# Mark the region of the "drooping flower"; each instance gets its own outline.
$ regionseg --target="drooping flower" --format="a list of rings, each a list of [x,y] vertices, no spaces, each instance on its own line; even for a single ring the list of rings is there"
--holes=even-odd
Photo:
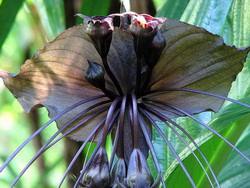
[[[27,143],[52,122],[56,121],[59,130],[43,146],[11,185],[13,187],[22,175],[36,159],[40,155],[61,139],[53,140],[61,133],[77,141],[83,141],[82,146],[67,169],[60,185],[62,184],[74,162],[88,142],[95,141],[97,145],[92,155],[83,168],[74,186],[93,187],[155,187],[164,182],[154,148],[151,142],[153,127],[159,132],[185,172],[192,186],[196,187],[194,182],[171,144],[154,121],[159,120],[169,123],[170,129],[173,125],[188,136],[187,132],[170,119],[186,115],[199,122],[193,115],[205,111],[218,111],[225,99],[249,107],[226,97],[233,81],[242,68],[250,47],[239,49],[233,46],[228,46],[224,43],[222,38],[203,29],[173,19],[157,18],[148,15],[127,12],[120,14],[113,14],[106,17],[102,16],[88,17],[79,15],[84,18],[84,23],[71,28],[61,34],[54,40],[35,53],[32,59],[26,61],[19,74],[15,75],[0,71],[0,75],[6,86],[18,100],[26,112],[42,106],[48,109],[51,120],[25,141],[1,167],[1,172],[10,161]],[[147,163],[149,151],[152,156],[159,175],[154,180]],[[105,150],[107,135],[111,135],[113,142],[113,150],[110,160]],[[205,124],[200,123],[220,137],[250,162],[248,158],[218,133]],[[205,160],[217,186],[218,182],[212,170],[193,139],[189,136],[190,141],[194,144]],[[208,173],[204,170],[209,179]]]

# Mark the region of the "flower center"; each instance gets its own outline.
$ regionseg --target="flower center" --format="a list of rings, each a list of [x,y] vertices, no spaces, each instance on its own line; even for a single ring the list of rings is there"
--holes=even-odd
[[[147,91],[153,69],[160,57],[162,51],[166,44],[165,38],[163,37],[161,33],[158,29],[158,24],[162,22],[148,15],[142,15],[125,13],[123,14],[115,15],[111,15],[107,17],[93,17],[91,20],[90,18],[85,20],[86,27],[86,31],[93,43],[102,60],[102,65],[95,62],[89,62],[89,66],[86,71],[85,76],[86,80],[94,86],[100,89],[112,100],[114,100],[116,96],[122,96],[127,93],[122,92],[125,90],[118,81],[119,80],[111,70],[108,63],[107,58],[110,47],[112,40],[115,25],[114,22],[117,22],[117,16],[119,16],[121,25],[116,27],[123,32],[129,33],[132,37],[133,41],[133,48],[128,50],[135,52],[137,60],[136,63],[135,80],[136,82],[135,87],[131,86],[132,90],[127,92],[135,92],[136,96],[138,97],[142,96],[143,92]],[[107,74],[110,78],[117,91],[118,95],[106,89],[105,84],[105,80],[104,75]],[[126,42],[126,38],[119,41],[123,41]]]

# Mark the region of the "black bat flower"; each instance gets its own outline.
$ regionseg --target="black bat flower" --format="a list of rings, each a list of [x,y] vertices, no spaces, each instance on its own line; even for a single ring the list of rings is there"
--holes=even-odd
[[[32,139],[52,122],[56,121],[58,130],[44,145],[13,182],[11,186],[12,188],[22,175],[39,156],[62,138],[66,136],[84,143],[68,167],[61,181],[60,187],[75,161],[88,142],[98,142],[95,150],[77,178],[75,186],[94,187],[158,187],[160,183],[165,187],[163,176],[154,148],[151,142],[153,127],[158,131],[178,161],[193,187],[196,187],[195,183],[172,145],[155,122],[159,120],[164,122],[180,138],[198,160],[211,184],[215,183],[220,186],[216,177],[206,158],[193,139],[185,130],[171,119],[176,117],[187,116],[195,120],[221,138],[249,162],[250,160],[228,141],[212,128],[196,119],[193,115],[205,111],[212,111],[217,112],[225,99],[250,108],[247,105],[226,97],[233,81],[242,68],[250,47],[239,49],[233,46],[227,46],[221,37],[210,33],[204,29],[175,20],[164,18],[155,18],[144,14],[140,15],[132,12],[127,12],[120,14],[114,14],[107,16],[96,16],[91,18],[81,15],[84,19],[84,23],[71,28],[61,34],[53,41],[47,44],[42,50],[38,50],[32,59],[27,61],[21,68],[20,73],[15,75],[0,71],[0,75],[6,86],[18,100],[26,112],[42,106],[48,109],[51,120],[44,125],[21,145],[0,168],[1,172],[21,149]],[[200,154],[208,167],[212,176],[208,175],[202,164],[188,144],[173,127],[177,128],[187,136]],[[150,152],[158,172],[157,179],[153,177],[146,162]],[[112,136],[113,146],[111,158],[108,158],[106,150],[106,140],[108,135]],[[64,134],[58,139],[54,139],[61,133]]]

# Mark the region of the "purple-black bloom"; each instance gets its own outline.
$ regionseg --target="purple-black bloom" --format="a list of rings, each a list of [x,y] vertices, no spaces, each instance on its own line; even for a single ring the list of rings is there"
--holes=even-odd
[[[26,61],[19,74],[0,72],[0,76],[3,80],[6,86],[18,100],[26,112],[42,106],[48,110],[51,120],[25,141],[3,165],[0,170],[4,169],[12,159],[27,143],[52,122],[56,121],[58,130],[55,134],[39,151],[11,185],[12,188],[29,166],[44,152],[59,140],[54,140],[60,133],[77,141],[84,143],[68,167],[61,181],[61,185],[75,161],[88,142],[96,141],[97,145],[91,157],[85,165],[76,181],[75,186],[90,187],[157,187],[161,183],[165,188],[163,176],[154,148],[151,142],[153,127],[158,131],[180,164],[187,176],[192,186],[196,187],[194,182],[171,144],[155,122],[159,120],[167,123],[170,128],[174,126],[185,134],[195,146],[207,164],[215,182],[219,186],[216,177],[202,152],[185,130],[172,120],[172,118],[186,116],[198,121],[193,115],[205,111],[218,111],[225,99],[249,107],[249,106],[233,100],[226,97],[233,81],[242,68],[250,47],[240,49],[233,46],[227,46],[221,37],[210,33],[204,29],[175,20],[166,18],[155,18],[149,15],[126,12],[121,14],[114,14],[107,16],[96,16],[91,18],[79,15],[84,19],[84,23],[71,28],[61,34],[53,41],[45,45],[44,49],[36,51],[32,59]],[[150,152],[158,172],[157,179],[153,177],[146,162]],[[110,159],[106,151],[106,140],[108,135],[112,136],[113,148]],[[200,124],[220,137],[250,162],[248,158],[218,133],[210,128],[205,123]]]

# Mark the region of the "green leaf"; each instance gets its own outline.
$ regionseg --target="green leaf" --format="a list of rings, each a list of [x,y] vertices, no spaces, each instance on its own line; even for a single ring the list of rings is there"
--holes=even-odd
[[[159,17],[165,17],[175,19],[180,19],[186,7],[189,2],[189,0],[166,0],[166,1],[162,8],[157,12],[156,16]]]
[[[90,0],[83,0],[82,3],[82,5],[80,11],[81,14],[91,17],[91,16],[100,15],[108,15],[111,2],[111,0],[94,0],[96,1]],[[82,19],[80,18],[78,18],[77,21],[78,25],[80,23],[82,23]]]
[[[99,0],[94,0],[96,1],[88,0],[83,0],[82,3],[82,5],[80,13],[85,15],[88,16],[103,15],[107,15],[108,13],[111,0],[105,0],[107,1]]]
[[[195,0],[191,0],[188,5],[184,13],[181,18],[181,21],[184,21],[188,23],[193,24],[197,26],[202,27],[213,33],[218,34],[220,34],[223,28],[224,23],[226,19],[228,13],[233,0],[203,0],[199,1]]]
[[[22,5],[24,0],[16,0],[13,4],[13,1],[7,0],[3,0],[1,4],[0,5],[0,24],[1,28],[0,43],[0,50],[10,30],[12,25],[15,20],[15,18],[19,10]]]
[[[163,0],[153,0],[153,3],[156,9],[158,9],[162,7],[165,3]]]
[[[161,169],[163,173],[167,170],[167,167],[171,164],[170,161],[173,161],[173,156],[169,154],[170,150],[168,150],[168,148],[163,139],[160,135],[156,130],[157,129],[153,129],[152,139],[152,143],[155,149],[157,158],[160,164]],[[155,179],[157,176],[157,170],[155,167],[153,159],[151,155],[149,156],[148,162],[151,172]],[[165,135],[166,135],[167,139],[171,137],[171,130],[169,133],[169,130],[166,124],[158,122],[157,124]],[[174,139],[170,140],[173,141],[173,140]]]
[[[249,17],[250,7],[248,1],[199,1],[199,2],[191,0],[181,19],[192,24],[203,27],[214,33],[221,34],[230,44],[234,44],[239,47],[248,46],[250,42],[249,26],[249,22],[245,20]],[[234,145],[241,135],[248,126],[249,120],[249,110],[234,104],[231,104],[220,112],[211,123],[212,127],[218,131],[228,140]],[[208,131],[204,131],[196,141],[198,145],[201,145],[201,148],[215,172],[217,174],[218,174],[230,153],[231,148],[216,136],[214,136]],[[181,154],[184,163],[198,187],[211,187],[202,169],[189,151],[186,148]],[[178,165],[176,160],[169,168],[165,178],[168,187],[174,187],[191,187],[191,186],[182,169]],[[237,80],[233,85],[230,97],[233,97],[238,99],[250,95],[247,78],[250,78],[249,69],[249,58],[245,67],[240,75],[238,75]],[[250,100],[250,98],[246,98],[242,101],[246,102]],[[241,176],[238,174],[234,174],[236,177]],[[234,154],[240,158],[238,153]],[[245,178],[243,169],[238,173],[243,172]],[[225,169],[224,173],[228,173]],[[233,176],[225,176],[229,178]],[[234,186],[238,188],[242,186]],[[246,152],[245,154],[250,154]]]
[[[220,173],[218,178],[221,183],[221,187],[224,188],[233,188],[237,187],[244,188],[249,188],[250,186],[250,180],[249,182],[250,176],[250,166],[248,162],[241,157],[239,156],[237,152],[233,151],[228,159],[221,172]],[[250,126],[241,137],[236,146],[238,149],[248,156],[250,156],[249,139],[250,141]],[[237,166],[237,168],[234,167]]]
[[[157,158],[160,164],[162,173],[164,174],[169,166],[170,166],[175,159],[174,155],[172,153],[159,133],[153,127],[152,142],[152,143],[156,151]],[[176,118],[175,122],[185,129],[193,138],[197,138],[198,136],[204,128],[198,123],[187,117]],[[181,153],[186,146],[179,138],[166,124],[161,122],[157,122],[157,124],[162,131],[166,136],[169,141],[170,141],[174,148],[177,153]],[[211,113],[209,112],[205,112],[196,115],[194,116],[204,122],[206,122],[210,121],[211,117]],[[148,163],[150,167],[151,171],[154,176],[155,179],[157,175],[157,169],[155,168],[153,159],[151,157],[148,159]],[[189,145],[190,141],[190,140],[186,138],[183,132],[179,131],[178,132],[184,139]]]
[[[226,27],[231,28],[231,32],[229,32],[231,40],[229,41],[230,43],[235,45],[238,47],[243,47],[250,46],[250,24],[249,20],[250,14],[250,1],[234,1],[229,14],[227,18],[228,21],[227,24],[232,23]],[[250,56],[248,53],[248,58],[242,71],[237,77],[236,82],[233,84],[232,89],[229,96],[230,97],[237,99],[241,99],[242,98],[250,95],[250,84],[249,80],[250,76]]]
[[[41,19],[41,21],[46,32],[49,41],[53,39],[58,35],[65,30],[65,22],[64,9],[64,5],[63,0],[35,0],[35,4]]]
[[[250,1],[234,1],[231,8],[230,12],[228,15],[226,24],[224,26],[224,33],[229,35],[231,40],[227,40],[230,44],[234,44],[239,47],[250,46],[250,24],[249,20],[250,12]],[[250,169],[250,165],[236,153],[234,150],[229,157],[226,164],[223,168],[219,175],[219,179],[222,187],[227,188],[240,187],[245,188],[250,187],[250,181],[249,183],[250,175],[249,171]],[[250,70],[249,68],[250,64],[250,56],[249,56],[241,73],[238,75],[236,80],[232,87],[232,89],[229,96],[233,98],[238,99],[249,96],[250,92],[250,82],[249,84]],[[248,131],[243,135],[237,145],[236,144],[237,148],[245,154],[250,157],[249,146],[250,132],[248,126]],[[236,126],[241,126],[237,124]]]
[[[247,108],[233,103],[221,111],[219,116],[218,116],[210,123],[210,127],[214,129],[219,132],[225,138],[229,140],[234,145],[238,139],[249,124],[250,116],[250,110]],[[232,148],[225,143],[222,139],[214,135],[209,131],[205,129],[195,141],[200,147],[213,169],[216,175],[218,174],[231,151]],[[202,169],[197,161],[186,147],[180,155],[183,160],[183,162],[186,167],[191,175],[192,178],[198,187],[211,187]],[[168,170],[165,178],[167,178],[166,182],[169,187],[182,187],[184,184],[186,188],[192,187],[189,182],[185,174],[182,169],[175,160]],[[250,96],[241,102],[249,102]],[[197,151],[195,152],[202,162],[201,157]],[[207,170],[207,165],[203,162],[203,164]],[[182,178],[182,181],[177,181]],[[240,157],[238,153],[236,154]]]

